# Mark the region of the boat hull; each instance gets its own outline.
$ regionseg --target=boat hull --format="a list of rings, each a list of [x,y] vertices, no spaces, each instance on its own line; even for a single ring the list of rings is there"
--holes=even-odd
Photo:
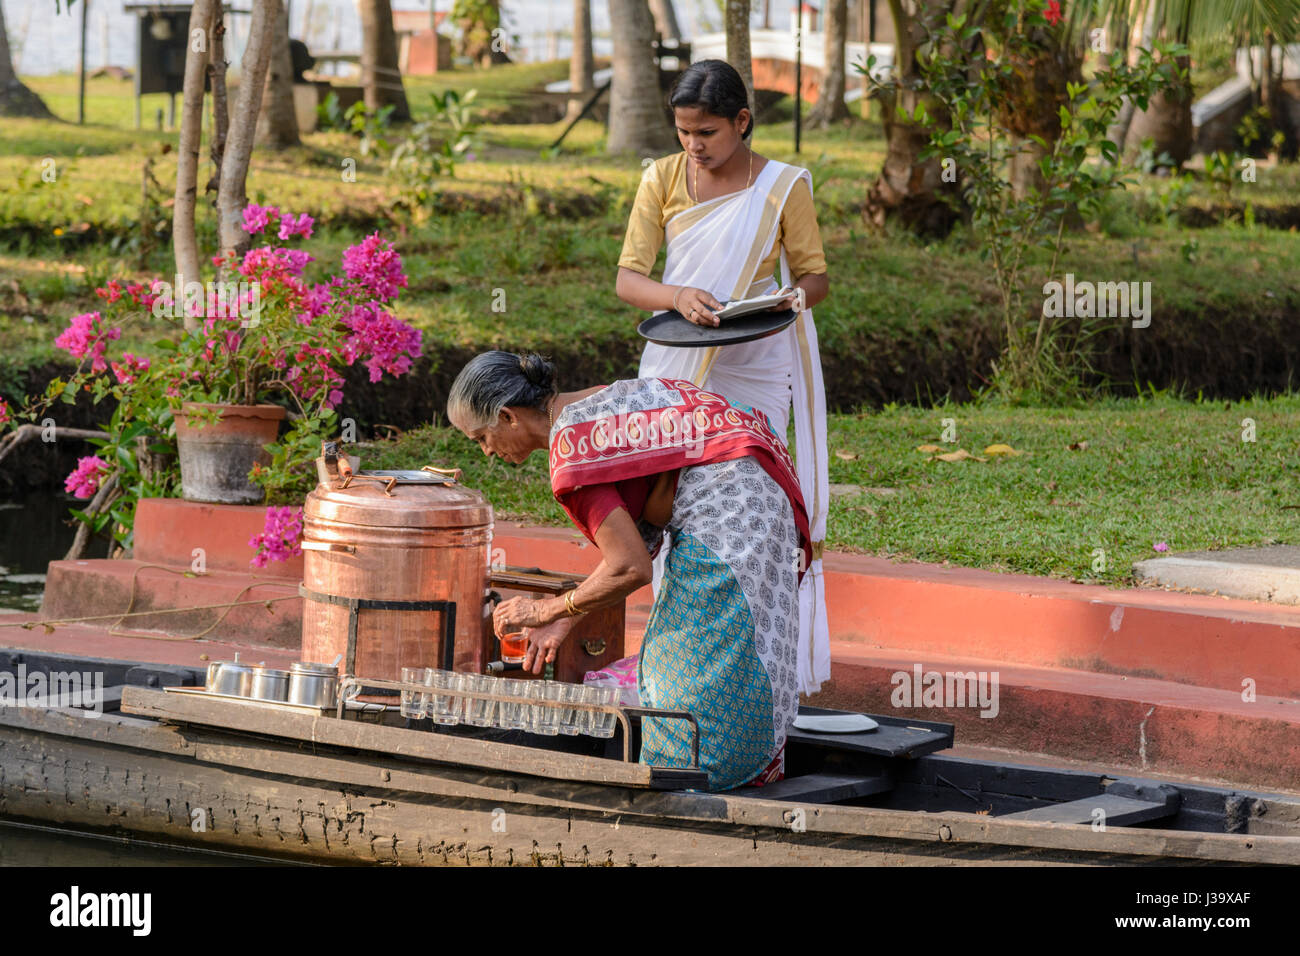
[[[787,806],[771,801],[722,795],[651,791],[396,759],[108,714],[93,720],[69,709],[9,709],[0,716],[0,817],[203,848],[239,851],[291,860],[344,864],[431,865],[886,865],[1263,863],[1300,862],[1300,839],[1128,829],[1099,834],[1086,827],[1005,822],[953,813],[927,813],[854,806]]]

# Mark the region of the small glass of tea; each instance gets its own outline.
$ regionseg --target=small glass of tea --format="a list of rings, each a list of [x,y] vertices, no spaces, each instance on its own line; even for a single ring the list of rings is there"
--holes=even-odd
[[[501,650],[501,659],[504,663],[517,664],[523,664],[528,641],[523,631],[519,631],[500,636]]]

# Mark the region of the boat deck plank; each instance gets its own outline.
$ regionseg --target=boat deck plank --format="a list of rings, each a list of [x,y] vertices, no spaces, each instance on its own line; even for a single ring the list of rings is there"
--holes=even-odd
[[[333,717],[304,714],[274,708],[248,706],[247,702],[213,699],[129,687],[124,689],[121,712],[174,722],[187,723],[368,751],[399,757],[475,766],[531,775],[655,789],[707,788],[707,776],[701,771],[651,767],[644,764],[544,750],[512,744],[441,735]]]
[[[1099,821],[1108,826],[1124,826],[1169,817],[1177,812],[1177,808],[1158,803],[1153,803],[1110,794],[1103,794],[1095,797],[1003,815],[1000,819],[1007,820],[1011,819],[1066,824],[1091,824]]]
[[[887,792],[894,786],[892,775],[854,775],[823,773],[814,773],[789,778],[759,787],[741,788],[731,791],[732,796],[826,804]]]
[[[843,734],[820,733],[791,728],[787,737],[788,743],[822,749],[850,751],[879,757],[894,758],[913,758],[949,748],[953,745],[954,724],[926,721],[880,715],[871,715],[879,726],[872,731]],[[817,716],[846,714],[851,712],[804,706],[799,707],[799,715]]]

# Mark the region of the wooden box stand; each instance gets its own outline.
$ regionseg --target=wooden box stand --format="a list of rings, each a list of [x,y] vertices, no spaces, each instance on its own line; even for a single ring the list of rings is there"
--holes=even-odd
[[[554,678],[560,681],[581,683],[586,672],[599,669],[623,657],[626,620],[625,601],[583,614],[572,629],[554,664]],[[585,579],[585,575],[512,566],[489,571],[489,587],[504,600],[516,596],[553,597],[575,588]],[[490,606],[485,616],[483,638],[483,656],[486,661],[500,660],[500,646],[493,631]],[[541,676],[518,670],[507,670],[501,676],[512,678],[531,679]]]

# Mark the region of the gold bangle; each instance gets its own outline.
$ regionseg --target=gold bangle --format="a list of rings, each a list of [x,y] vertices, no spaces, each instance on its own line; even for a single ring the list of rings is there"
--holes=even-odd
[[[576,607],[573,595],[576,588],[566,593],[564,601],[566,609],[570,617],[585,613]]]

